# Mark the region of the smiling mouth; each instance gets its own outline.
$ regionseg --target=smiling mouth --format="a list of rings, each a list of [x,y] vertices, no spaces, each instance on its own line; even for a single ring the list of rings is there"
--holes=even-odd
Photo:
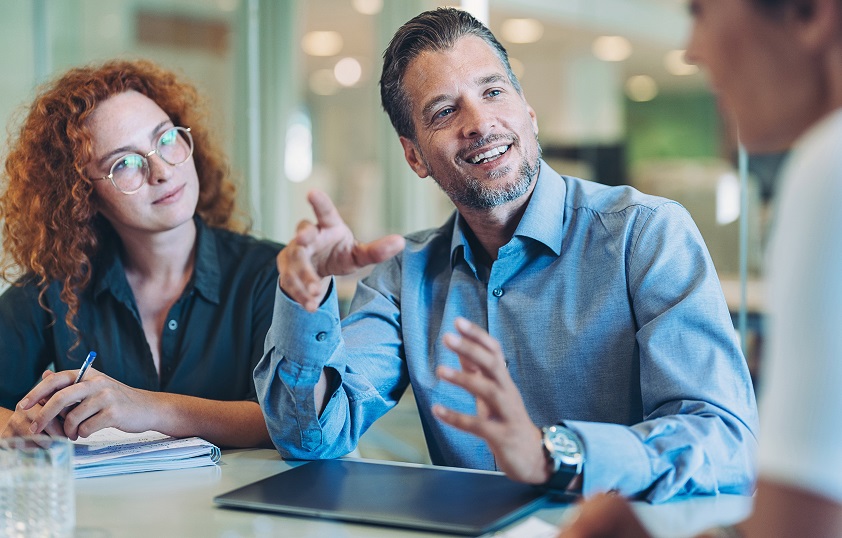
[[[466,160],[474,165],[487,163],[496,160],[506,153],[511,148],[511,144],[493,147],[489,150],[472,157]]]

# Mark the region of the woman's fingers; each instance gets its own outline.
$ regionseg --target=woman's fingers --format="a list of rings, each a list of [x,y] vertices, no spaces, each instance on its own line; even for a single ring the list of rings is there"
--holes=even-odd
[[[26,410],[38,403],[43,401],[47,401],[58,391],[72,384],[75,380],[78,370],[67,370],[49,375],[45,374],[42,380],[28,393],[24,397],[18,404],[19,409]]]

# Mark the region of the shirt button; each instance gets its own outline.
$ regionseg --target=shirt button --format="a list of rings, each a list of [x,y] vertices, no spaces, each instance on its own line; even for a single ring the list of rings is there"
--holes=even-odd
[[[317,341],[322,342],[326,340],[327,336],[326,332],[319,332],[318,334],[317,332],[316,339]]]
[[[168,328],[173,331],[177,329],[178,325],[178,323],[176,320],[172,319],[168,322]]]
[[[503,296],[504,292],[502,288],[495,288],[492,292],[493,296],[498,298],[502,296]]]

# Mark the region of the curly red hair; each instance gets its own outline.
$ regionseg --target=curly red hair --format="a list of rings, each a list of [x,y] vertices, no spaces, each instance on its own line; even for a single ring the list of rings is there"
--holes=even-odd
[[[91,261],[102,242],[104,230],[99,223],[93,197],[93,183],[83,170],[93,157],[91,135],[86,123],[98,104],[115,95],[128,91],[136,91],[150,98],[167,113],[174,124],[190,127],[195,142],[194,159],[200,187],[197,212],[208,225],[239,231],[245,228],[234,219],[235,187],[228,177],[228,166],[221,150],[210,136],[199,94],[194,86],[179,79],[174,73],[145,60],[115,60],[102,64],[72,69],[42,88],[31,105],[19,131],[11,140],[2,178],[3,190],[0,196],[0,216],[3,220],[3,251],[0,275],[9,282],[25,274],[33,276],[40,288],[40,300],[45,309],[44,294],[51,281],[58,281],[61,285],[60,298],[68,307],[64,322],[74,332],[78,332],[74,322],[79,307],[79,294],[90,282]]]

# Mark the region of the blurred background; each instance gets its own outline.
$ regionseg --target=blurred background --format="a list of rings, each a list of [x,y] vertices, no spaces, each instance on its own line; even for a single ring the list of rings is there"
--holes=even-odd
[[[440,225],[454,208],[432,181],[416,178],[404,161],[399,141],[379,103],[378,84],[382,53],[396,28],[420,11],[446,5],[464,8],[486,22],[510,53],[512,66],[538,116],[544,157],[558,172],[608,184],[631,184],[642,191],[675,199],[689,209],[711,252],[756,380],[759,373],[758,355],[762,346],[762,262],[769,209],[775,194],[774,175],[783,155],[753,155],[744,160],[740,176],[736,136],[697,68],[684,62],[683,51],[690,21],[684,0],[306,0],[0,0],[0,121],[13,133],[39,84],[76,65],[118,57],[151,59],[179,72],[195,83],[209,100],[213,124],[230,157],[232,172],[239,186],[240,208],[251,218],[253,234],[284,242],[290,238],[298,220],[311,217],[304,195],[316,186],[333,196],[347,222],[362,240]],[[368,433],[361,449],[366,456],[422,461],[427,458],[410,395]],[[354,278],[340,286],[346,299],[353,291]]]

